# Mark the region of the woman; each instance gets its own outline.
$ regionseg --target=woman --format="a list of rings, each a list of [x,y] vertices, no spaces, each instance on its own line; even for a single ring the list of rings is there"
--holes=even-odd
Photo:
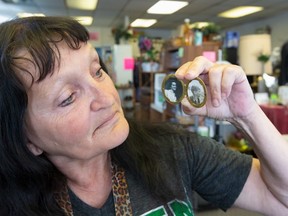
[[[281,50],[281,55],[280,68],[280,72],[278,80],[278,86],[287,85],[288,79],[288,60],[288,42],[286,42],[282,45]]]
[[[227,149],[211,140],[167,125],[142,125],[125,119],[117,92],[111,80],[104,70],[95,49],[88,43],[88,33],[80,24],[67,18],[47,17],[35,17],[12,20],[0,26],[1,65],[0,94],[0,119],[1,123],[0,146],[0,215],[130,215],[193,215],[192,196],[194,190],[210,202],[225,210],[233,205],[270,215],[287,215],[288,176],[285,168],[288,163],[287,145],[278,132],[265,116],[255,101],[244,72],[238,66],[215,65],[202,57],[183,65],[176,73],[177,79],[190,80],[200,75],[207,85],[208,93],[206,105],[199,109],[193,108],[185,98],[182,103],[187,114],[205,115],[231,121],[251,138],[260,161]]]

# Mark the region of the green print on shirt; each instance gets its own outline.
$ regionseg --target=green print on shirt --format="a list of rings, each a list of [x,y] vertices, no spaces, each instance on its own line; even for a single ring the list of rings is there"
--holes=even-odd
[[[178,200],[174,200],[168,203],[168,205],[170,210],[173,214],[175,216],[194,216],[192,209],[192,207],[190,203],[186,204],[188,203]],[[164,207],[165,206],[160,206],[144,214],[141,215],[144,216],[166,216],[168,215]]]
[[[150,211],[143,214],[140,216],[163,216],[167,215],[167,211],[166,213],[164,206],[161,206],[156,208],[152,210],[150,210]]]
[[[176,216],[194,216],[192,209],[192,207],[189,202],[188,205],[186,202],[178,200],[175,200],[170,202],[169,201],[168,205],[170,209],[174,214]]]

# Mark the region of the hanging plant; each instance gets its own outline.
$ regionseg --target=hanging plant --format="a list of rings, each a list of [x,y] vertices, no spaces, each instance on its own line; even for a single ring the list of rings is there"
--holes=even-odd
[[[129,25],[127,28],[124,28],[123,26],[119,26],[115,28],[114,29],[113,27],[111,31],[113,36],[114,36],[114,40],[115,44],[120,44],[120,40],[123,38],[125,40],[129,40],[133,35],[132,31]]]

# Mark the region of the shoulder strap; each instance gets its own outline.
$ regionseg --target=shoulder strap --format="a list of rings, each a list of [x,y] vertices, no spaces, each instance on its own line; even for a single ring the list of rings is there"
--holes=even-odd
[[[132,209],[129,195],[127,182],[125,176],[125,172],[123,168],[118,166],[114,163],[112,162],[111,168],[112,170],[112,186],[114,201],[115,210],[116,216],[126,216],[124,215],[131,216],[132,214]],[[66,181],[61,188],[63,188],[59,191],[54,194],[55,199],[60,207],[61,207],[67,216],[73,216],[73,211],[71,203],[68,192],[68,187]]]
[[[115,210],[116,216],[131,216],[132,214],[132,209],[130,199],[127,182],[125,176],[125,172],[123,168],[118,166],[114,163],[112,161],[112,173],[113,171],[112,180],[112,187],[114,200]]]

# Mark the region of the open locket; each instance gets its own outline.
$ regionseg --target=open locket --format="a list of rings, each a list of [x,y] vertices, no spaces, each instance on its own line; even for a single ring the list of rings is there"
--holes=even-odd
[[[176,104],[181,102],[184,97],[186,96],[191,105],[195,107],[199,108],[205,105],[207,98],[207,90],[204,82],[199,78],[198,77],[190,81],[189,83],[185,84],[182,80],[178,80],[174,74],[168,74],[164,79],[162,85],[162,90],[164,97],[166,101],[172,104]]]

